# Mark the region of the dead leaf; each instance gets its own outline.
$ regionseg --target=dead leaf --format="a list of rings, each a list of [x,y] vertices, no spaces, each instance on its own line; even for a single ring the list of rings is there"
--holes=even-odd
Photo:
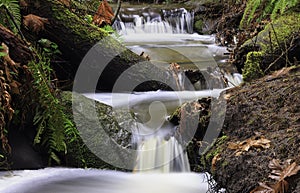
[[[97,12],[94,16],[93,18],[93,22],[95,25],[102,26],[107,25],[111,25],[111,21],[114,16],[114,14],[111,7],[108,3],[107,0],[103,0],[100,4],[98,8]]]
[[[221,155],[219,154],[217,154],[213,157],[212,162],[212,167],[211,165],[212,171],[216,170],[216,166],[217,162],[221,160]]]
[[[37,16],[33,14],[28,14],[30,15],[24,16],[23,24],[29,29],[36,33],[39,33],[40,31],[45,29],[45,24],[49,24],[48,19]]]
[[[233,143],[235,142],[229,142],[228,144],[228,148],[233,150],[237,150],[236,151],[235,153],[237,157],[238,156],[242,154],[242,152],[246,151],[250,151],[248,150],[253,147],[254,148],[261,148],[266,149],[270,147],[270,143],[271,141],[267,139],[262,136],[258,139],[256,138],[258,137],[253,137],[245,140],[241,142]]]
[[[150,56],[143,51],[140,55],[141,56],[147,60],[150,61]]]
[[[279,161],[280,160],[272,159],[269,164],[269,168],[272,169],[271,174],[268,176],[272,179],[274,179],[280,181],[285,179],[286,178],[294,175],[297,174],[300,169],[300,166],[298,165],[294,162],[291,164],[290,165],[291,160],[289,159],[284,162],[281,165]]]
[[[255,189],[250,192],[251,193],[274,193],[274,189],[268,185],[264,183],[260,183],[259,181],[259,186],[255,188]]]
[[[276,180],[276,183],[272,184],[259,183],[259,186],[254,189],[249,193],[285,193],[288,191],[289,185],[285,178],[292,176],[297,174],[300,169],[300,166],[298,165],[294,162],[291,164],[291,159],[286,160],[282,163],[278,160],[276,159],[272,159],[274,160],[271,160],[268,166],[272,170],[270,176],[269,174],[269,178]]]
[[[70,7],[70,0],[58,0],[67,7]]]

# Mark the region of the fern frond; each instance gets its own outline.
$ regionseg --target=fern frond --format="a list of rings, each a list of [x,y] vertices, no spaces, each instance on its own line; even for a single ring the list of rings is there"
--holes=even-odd
[[[66,141],[69,140],[74,141],[78,139],[79,134],[77,129],[71,121],[67,118],[59,101],[54,95],[54,91],[50,88],[51,82],[51,76],[52,70],[50,66],[50,62],[48,58],[39,56],[39,63],[31,62],[28,65],[32,73],[33,79],[33,84],[38,93],[39,98],[38,100],[39,104],[39,108],[38,108],[34,118],[34,124],[37,125],[37,133],[33,143],[39,144],[45,148],[48,152],[49,156],[49,162],[50,166],[53,159],[57,164],[60,164],[60,159],[58,155],[66,154],[68,149]]]
[[[256,19],[255,21],[259,21],[269,16],[270,14],[270,18],[273,20],[279,15],[283,14],[288,10],[299,5],[300,1],[300,0],[248,0],[247,5],[240,23],[240,28],[242,28],[246,26],[255,19],[255,15],[259,15]]]
[[[241,28],[245,26],[250,23],[253,19],[253,17],[256,11],[261,4],[262,2],[262,0],[250,0],[247,4],[243,17],[240,23],[240,26]]]
[[[278,14],[282,15],[285,12],[291,8],[292,8],[299,4],[300,2],[300,0],[277,0],[277,2],[276,2],[273,10],[271,15],[271,19],[275,20],[274,19],[278,16]]]
[[[19,2],[18,0],[0,0],[0,8],[4,7],[9,13],[11,18],[9,18],[15,20],[9,22],[15,22],[17,26],[13,27],[12,29],[16,34],[18,31],[18,29],[20,29],[21,22],[21,18]]]

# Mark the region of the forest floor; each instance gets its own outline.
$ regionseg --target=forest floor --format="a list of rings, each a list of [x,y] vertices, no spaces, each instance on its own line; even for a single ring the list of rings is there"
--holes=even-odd
[[[300,193],[300,172],[296,175],[300,162],[300,92],[300,67],[285,68],[261,79],[240,86],[226,91],[223,96],[227,99],[227,105],[225,121],[222,129],[223,135],[216,143],[216,145],[203,156],[203,164],[206,170],[212,173],[219,186],[226,187],[228,192],[241,193],[248,193],[261,183],[277,190],[281,188],[285,189],[285,192]],[[274,180],[274,175],[280,176],[283,178]],[[263,188],[260,190],[267,190],[267,187]],[[296,161],[296,166],[291,164]]]

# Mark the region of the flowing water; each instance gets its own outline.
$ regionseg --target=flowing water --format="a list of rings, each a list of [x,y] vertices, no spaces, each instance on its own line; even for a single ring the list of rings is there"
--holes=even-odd
[[[120,13],[119,19],[115,24],[126,46],[138,54],[144,53],[149,55],[151,63],[164,67],[172,76],[176,77],[179,92],[162,91],[137,93],[112,93],[84,94],[88,97],[112,106],[117,109],[126,107],[133,111],[138,120],[135,128],[130,128],[132,132],[132,142],[136,144],[138,152],[132,173],[91,169],[49,168],[37,170],[28,170],[8,172],[0,172],[0,193],[81,193],[85,192],[94,193],[203,193],[208,190],[207,175],[190,172],[190,168],[184,146],[185,145],[176,134],[177,127],[167,121],[170,114],[179,106],[185,102],[208,96],[218,97],[222,89],[218,89],[198,91],[184,91],[184,84],[182,76],[182,69],[190,68],[204,70],[224,61],[225,48],[214,45],[214,36],[203,36],[192,33],[193,13],[184,9],[166,10],[159,11],[148,8],[143,9],[127,9]],[[240,74],[226,75],[231,86],[239,84],[241,80]],[[171,62],[175,65],[170,68]],[[175,67],[179,64],[180,68]]]

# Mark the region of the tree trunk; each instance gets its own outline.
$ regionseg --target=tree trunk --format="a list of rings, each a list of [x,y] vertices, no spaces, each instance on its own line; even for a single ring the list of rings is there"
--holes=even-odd
[[[10,57],[16,62],[21,64],[22,65],[26,64],[31,60],[33,60],[33,56],[32,53],[27,45],[25,45],[25,42],[20,39],[10,31],[6,28],[1,25],[0,26],[0,43],[2,42],[6,44],[9,48]]]
[[[96,89],[101,90],[112,90],[115,82],[121,74],[123,75],[125,70],[131,68],[132,70],[127,74],[123,76],[127,77],[122,81],[128,83],[116,90],[121,91],[132,91],[129,85],[145,82],[142,86],[135,88],[135,90],[154,90],[167,88],[163,84],[151,80],[156,79],[152,76],[159,77],[167,76],[159,69],[149,62],[127,49],[117,41],[99,28],[91,25],[73,13],[64,5],[58,0],[31,0],[28,4],[28,9],[31,13],[41,17],[48,18],[49,24],[45,25],[45,30],[38,35],[56,43],[63,55],[64,59],[68,61],[64,66],[55,66],[56,72],[59,79],[63,80],[67,79],[74,80],[77,71],[80,65],[82,60],[91,48],[97,44],[94,48],[91,56],[96,58],[86,58],[82,61],[89,61],[79,70],[84,72],[85,79],[81,76],[77,77],[84,88],[80,88],[79,91],[84,92],[91,91],[96,88],[89,88],[88,84],[95,85],[93,78],[99,78]],[[139,63],[144,63],[137,67]]]

